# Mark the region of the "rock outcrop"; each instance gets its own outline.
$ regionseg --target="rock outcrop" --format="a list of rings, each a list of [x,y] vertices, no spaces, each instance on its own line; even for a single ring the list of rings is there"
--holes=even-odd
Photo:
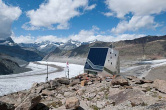
[[[40,83],[34,83],[31,88],[31,89],[10,94],[0,97],[0,101],[4,102],[0,106],[0,110],[1,110],[1,107],[8,107],[8,105],[16,110],[59,110],[74,109],[97,110],[111,110],[109,109],[115,110],[119,109],[120,110],[126,109],[127,110],[147,110],[145,109],[152,110],[157,109],[165,110],[166,108],[165,104],[166,100],[165,87],[166,81],[161,80],[157,80],[153,82],[149,80],[144,79],[140,79],[132,76],[124,77],[119,76],[114,79],[104,80],[95,75],[82,74],[78,76],[70,79],[64,78],[58,78],[49,81],[45,83],[44,82]],[[14,110],[12,109],[9,108],[9,110]]]

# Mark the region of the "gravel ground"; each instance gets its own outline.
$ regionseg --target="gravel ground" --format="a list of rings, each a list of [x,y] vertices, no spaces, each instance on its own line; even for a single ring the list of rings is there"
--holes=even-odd
[[[162,67],[157,67],[151,70],[147,76],[144,78],[152,80],[159,79],[166,80],[166,66],[160,66]]]

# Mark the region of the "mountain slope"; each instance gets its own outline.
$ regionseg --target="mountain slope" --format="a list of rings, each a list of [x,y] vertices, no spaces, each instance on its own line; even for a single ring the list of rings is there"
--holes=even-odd
[[[44,57],[43,56],[35,51],[31,50],[28,50],[21,47],[15,43],[14,42],[11,38],[8,38],[4,40],[0,40],[0,53],[6,54],[13,57],[18,57],[16,58],[22,59],[29,62],[29,61],[33,61],[40,60]]]
[[[0,56],[0,75],[6,75],[18,73],[23,72],[31,70],[23,67],[21,67],[19,66],[18,63],[15,62],[10,59],[6,59]]]
[[[146,56],[147,59],[154,59],[164,57],[166,56],[166,36],[145,36],[147,37],[137,38],[139,39],[129,40],[121,41],[113,43],[113,47],[120,51],[120,58],[130,59],[134,58],[133,59],[141,58],[140,59],[144,56]],[[69,51],[62,51],[57,53],[56,50],[48,55],[47,54],[47,58],[45,56],[44,60],[52,57],[68,57],[72,58],[77,57],[86,58],[88,54],[90,47],[112,47],[112,43],[110,42],[104,42],[98,41],[93,43],[85,45],[82,45]]]

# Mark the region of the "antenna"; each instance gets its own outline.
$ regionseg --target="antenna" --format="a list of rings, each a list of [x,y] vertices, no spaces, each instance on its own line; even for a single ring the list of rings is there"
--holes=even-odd
[[[68,79],[69,77],[69,64],[70,63],[66,62],[67,74]]]
[[[113,52],[113,40],[112,42],[112,54]]]
[[[47,64],[47,73],[46,82],[48,82],[48,61]]]

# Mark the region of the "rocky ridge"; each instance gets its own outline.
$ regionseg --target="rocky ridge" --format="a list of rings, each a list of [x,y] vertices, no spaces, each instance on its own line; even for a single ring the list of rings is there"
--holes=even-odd
[[[136,77],[132,76],[127,76],[125,77],[119,76],[114,79],[112,77],[108,77],[103,79],[95,75],[89,74],[82,74],[71,79],[63,78],[58,78],[49,81],[45,83],[34,83],[31,88],[31,89],[10,94],[0,97],[0,109],[6,106],[6,110],[63,110],[69,109],[86,110],[125,110],[166,110],[166,85],[166,81],[157,79],[154,82],[149,80],[144,79],[140,79]]]

